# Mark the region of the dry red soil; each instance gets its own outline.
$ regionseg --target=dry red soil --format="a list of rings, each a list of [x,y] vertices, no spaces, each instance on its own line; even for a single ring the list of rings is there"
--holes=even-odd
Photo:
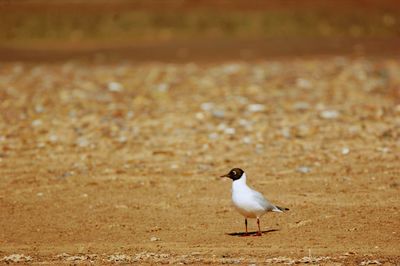
[[[135,63],[130,61],[104,62],[65,61],[54,63],[1,63],[0,75],[0,262],[61,263],[178,263],[212,264],[231,263],[300,263],[339,264],[400,263],[400,151],[399,60],[388,57],[374,58],[327,57],[302,59],[206,63]],[[244,231],[244,220],[232,207],[230,201],[231,180],[218,178],[234,167],[246,169],[249,183],[276,204],[290,208],[289,212],[281,214],[268,213],[261,220],[262,229],[266,231],[261,237],[241,237],[230,234]],[[256,221],[250,220],[250,230],[256,230]]]

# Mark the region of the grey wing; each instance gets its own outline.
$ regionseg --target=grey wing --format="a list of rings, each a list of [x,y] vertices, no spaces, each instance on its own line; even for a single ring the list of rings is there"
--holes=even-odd
[[[258,192],[253,190],[253,197],[265,210],[266,211],[271,211],[275,209],[276,207],[269,202],[262,194]]]

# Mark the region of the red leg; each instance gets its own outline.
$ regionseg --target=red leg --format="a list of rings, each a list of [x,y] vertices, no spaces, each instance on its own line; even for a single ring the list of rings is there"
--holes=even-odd
[[[241,236],[245,237],[249,236],[248,229],[247,217],[246,219],[245,217],[245,225],[246,231],[243,235],[242,233]]]
[[[258,234],[256,235],[261,236],[262,234],[260,227],[260,222],[258,216],[257,218],[258,230]]]

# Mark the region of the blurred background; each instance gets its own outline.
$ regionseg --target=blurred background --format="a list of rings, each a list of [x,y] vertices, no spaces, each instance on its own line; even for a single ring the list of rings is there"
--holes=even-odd
[[[47,0],[0,0],[0,60],[52,60],[97,55],[114,58],[127,57],[137,60],[157,60],[166,61],[198,59],[213,60],[230,58],[245,59],[257,59],[269,56],[322,54],[379,54],[398,53],[400,45],[400,2],[395,0],[351,0],[329,1],[307,0],[302,1],[288,0],[263,1],[259,0],[136,0],[118,0],[114,1],[96,0],[87,1]]]

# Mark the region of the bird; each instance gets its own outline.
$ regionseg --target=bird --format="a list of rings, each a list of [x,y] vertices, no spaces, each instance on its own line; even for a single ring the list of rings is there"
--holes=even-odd
[[[284,207],[280,207],[272,204],[259,192],[249,187],[246,182],[247,180],[246,173],[242,169],[238,168],[232,168],[229,173],[221,176],[221,178],[226,177],[232,179],[232,201],[234,206],[239,213],[245,217],[246,236],[249,236],[247,225],[247,218],[257,218],[258,232],[255,236],[261,236],[262,232],[260,228],[260,218],[268,212],[282,212],[290,210]]]

